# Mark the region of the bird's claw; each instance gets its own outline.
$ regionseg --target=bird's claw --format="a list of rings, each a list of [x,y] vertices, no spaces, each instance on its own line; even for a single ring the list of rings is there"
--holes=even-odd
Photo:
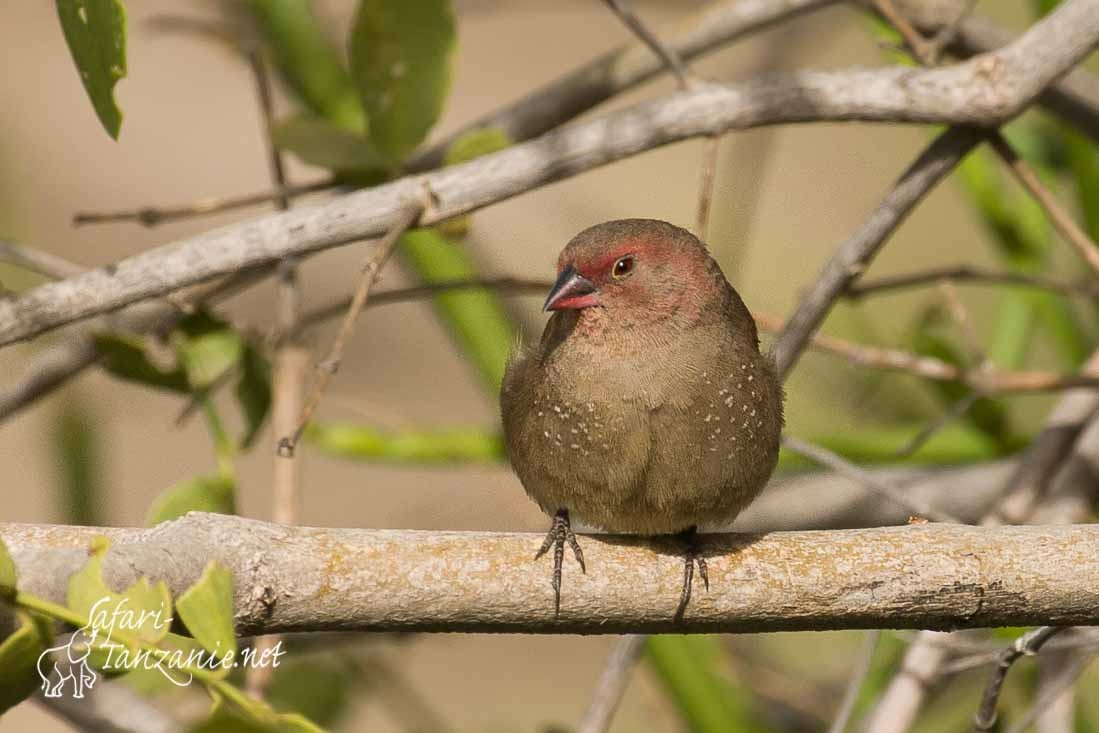
[[[559,615],[560,605],[560,593],[564,550],[566,543],[571,548],[576,559],[581,568],[582,572],[586,574],[586,567],[582,551],[575,534],[571,529],[568,511],[562,508],[556,512],[551,526],[541,547],[535,556],[536,560],[546,553],[552,546],[554,550],[554,567],[551,582],[555,596],[555,616]]]
[[[675,616],[675,621],[681,621],[691,598],[696,563],[705,589],[708,593],[709,587],[708,569],[706,559],[702,556],[698,547],[696,528],[692,527],[680,536],[685,542],[683,583],[680,600]]]

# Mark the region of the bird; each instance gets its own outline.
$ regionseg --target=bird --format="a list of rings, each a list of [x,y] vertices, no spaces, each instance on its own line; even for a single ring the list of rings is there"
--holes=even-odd
[[[698,527],[728,524],[760,493],[776,466],[783,423],[783,392],[771,354],[761,353],[755,320],[703,243],[686,229],[655,219],[620,219],[597,224],[577,234],[563,249],[557,261],[557,278],[542,308],[551,314],[539,342],[519,347],[510,356],[501,388],[500,404],[506,454],[526,493],[554,520],[535,559],[554,548],[553,587],[555,616],[560,614],[562,564],[566,544],[586,574],[582,549],[571,526],[571,520],[612,533],[649,536],[674,535],[684,548],[683,586],[675,617],[681,618],[690,600],[695,564],[708,590],[708,570],[697,539]]]

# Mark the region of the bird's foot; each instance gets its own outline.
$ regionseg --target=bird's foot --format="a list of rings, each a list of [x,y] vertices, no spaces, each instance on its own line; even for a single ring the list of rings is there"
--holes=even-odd
[[[684,557],[684,568],[683,583],[680,600],[675,616],[676,621],[682,620],[691,597],[696,564],[705,589],[709,590],[708,568],[705,557],[701,556],[698,540],[697,528],[693,526],[677,536],[685,544]]]
[[[552,547],[554,548],[554,567],[551,581],[555,596],[555,616],[559,615],[560,603],[560,594],[564,548],[568,544],[581,568],[582,572],[586,574],[586,567],[582,551],[575,535],[570,526],[569,514],[567,510],[561,509],[555,513],[552,525],[546,536],[545,540],[534,558],[538,559]]]

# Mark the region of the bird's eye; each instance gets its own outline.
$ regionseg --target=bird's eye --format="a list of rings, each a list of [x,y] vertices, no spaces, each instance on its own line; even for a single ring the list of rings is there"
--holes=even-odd
[[[634,256],[625,256],[616,261],[612,270],[612,276],[617,279],[623,278],[631,273],[634,267]]]

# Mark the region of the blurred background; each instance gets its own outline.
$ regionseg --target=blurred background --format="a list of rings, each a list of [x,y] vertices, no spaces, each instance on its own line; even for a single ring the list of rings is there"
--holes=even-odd
[[[129,73],[116,90],[125,118],[117,143],[105,135],[79,82],[51,2],[8,2],[0,16],[0,235],[93,267],[269,210],[266,206],[146,227],[131,223],[73,226],[74,213],[174,205],[270,188],[260,113],[250,69],[232,49],[193,34],[163,31],[150,22],[165,15],[223,19],[215,1],[133,0],[127,3]],[[614,638],[422,635],[400,639],[361,636],[339,642],[341,654],[355,654],[353,675],[333,651],[292,650],[283,684],[320,708],[338,730],[541,731],[578,720]],[[722,139],[708,242],[717,259],[752,311],[785,317],[833,250],[854,230],[929,139],[929,130],[912,126],[816,124],[733,133]],[[154,500],[170,486],[217,469],[210,438],[200,416],[178,421],[185,400],[93,370],[0,426],[0,521],[142,525]],[[490,438],[499,429],[495,398],[427,301],[366,310],[317,415],[320,425],[344,424],[382,433],[448,425]],[[305,443],[301,525],[542,532],[548,524],[506,465],[494,458],[420,464]],[[579,230],[605,219],[640,216],[694,224],[702,143],[679,143],[531,192],[474,214],[459,247],[482,274],[551,278],[558,250]],[[590,0],[459,0],[452,86],[434,140],[633,39],[604,5]],[[958,397],[910,377],[873,373],[827,355],[808,353],[788,385],[787,429],[863,461],[885,461]],[[1043,225],[1013,220],[997,232],[979,194],[1011,202],[1021,195],[988,158],[997,190],[979,182],[985,167],[954,175],[920,206],[873,265],[870,276],[964,263],[1013,268],[1012,253],[1036,251],[1039,271],[1079,274],[1079,265]],[[775,729],[814,729],[775,720],[827,723],[846,680],[860,637],[852,632],[711,639],[698,650],[718,677]],[[691,64],[706,78],[736,81],[765,71],[894,64],[879,28],[856,8],[836,6],[759,33]],[[1095,314],[1073,302],[1034,307],[1015,342],[1004,324],[1004,295],[973,287],[963,292],[981,337],[997,359],[1025,359],[1027,368],[1071,369],[1093,341]],[[823,330],[855,340],[952,356],[958,341],[933,287],[838,306]],[[992,417],[961,420],[944,429],[908,461],[937,464],[988,459],[1013,450],[1035,430],[1051,398],[1025,395],[991,403]],[[642,664],[611,730],[687,730],[660,665]],[[352,244],[311,257],[300,270],[305,310],[353,290],[364,248]],[[269,424],[236,463],[238,512],[270,519],[274,441]],[[264,283],[217,309],[241,332],[271,332],[276,290]],[[942,695],[923,730],[966,726],[981,674]],[[1059,180],[1057,136],[1030,116],[1011,131]],[[678,28],[702,2],[635,2],[638,13],[660,32]],[[318,18],[341,49],[356,7],[352,0],[315,0]],[[0,720],[3,731],[69,729],[33,703],[24,703]],[[0,351],[0,375],[12,383],[33,355],[65,336],[63,332]],[[1034,19],[1031,2],[998,0],[978,3],[978,11],[1018,30]],[[501,303],[532,339],[541,329],[540,297],[503,297]],[[673,81],[663,77],[614,99],[593,114],[673,91]],[[386,269],[379,290],[418,281],[415,262],[407,256]],[[0,284],[16,292],[40,282],[34,275],[0,264]],[[288,155],[291,182],[319,181],[326,172]],[[335,328],[330,324],[309,331],[305,341],[316,357],[327,348]],[[302,105],[283,83],[276,86],[276,111],[286,118]],[[884,641],[878,663],[887,670],[905,637]],[[1022,244],[1009,242],[1011,225],[1024,234]],[[800,467],[786,461],[776,482]],[[226,420],[237,420],[224,396]]]

